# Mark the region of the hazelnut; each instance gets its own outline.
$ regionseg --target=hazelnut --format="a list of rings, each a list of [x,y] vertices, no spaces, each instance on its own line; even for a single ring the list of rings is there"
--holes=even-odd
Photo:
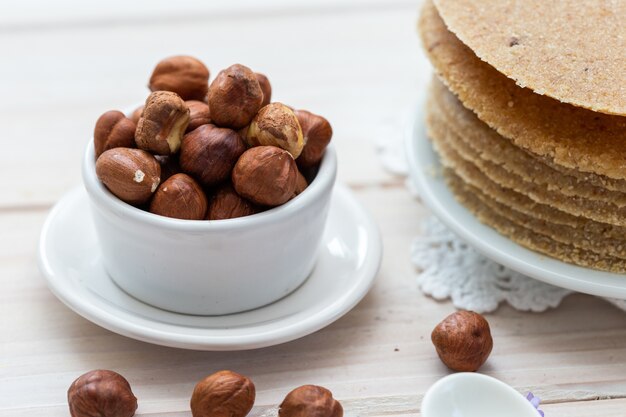
[[[252,119],[259,110],[263,101],[263,92],[253,71],[243,65],[235,64],[220,72],[210,85],[208,96],[208,103],[211,110],[211,117],[214,123],[219,126],[231,128],[237,130],[249,124]]]
[[[189,176],[183,173],[179,173],[173,175],[160,185],[156,191],[150,205],[149,212],[167,217],[191,220],[203,220],[207,209],[207,199],[201,187]]]
[[[176,153],[179,149],[181,140],[189,122],[190,112],[185,103],[177,94],[166,91],[157,91],[150,94],[146,101],[144,110],[137,125],[135,136],[136,143],[139,148],[156,154],[165,155]]]
[[[302,193],[308,186],[308,182],[307,180],[302,173],[298,170],[297,172],[296,185],[294,193],[295,197],[296,196]]]
[[[203,63],[194,57],[188,56],[174,56],[165,59],[159,62],[154,69],[149,82],[149,87],[151,91],[156,91],[160,90],[173,92],[177,94],[184,100],[204,100],[207,94],[208,89],[209,71]]]
[[[299,123],[293,111],[281,103],[271,103],[261,109],[251,122],[246,135],[246,140],[249,146],[258,146],[263,145],[276,146],[286,150],[296,159],[301,154],[304,144],[303,133]]]
[[[311,385],[305,385],[291,391],[279,406],[278,417],[343,417],[343,408],[339,402],[333,398],[332,393],[327,389],[319,386]]]
[[[255,387],[250,379],[231,371],[224,370],[215,373],[205,378],[196,385],[192,395],[190,404],[193,417],[245,417],[251,410],[255,400]]]
[[[143,110],[145,106],[143,105],[142,105],[138,107],[130,114],[129,118],[136,124],[137,124],[143,112]]]
[[[493,343],[488,323],[482,315],[471,311],[459,311],[450,315],[435,327],[431,335],[432,341],[442,362],[452,370],[457,371],[473,372],[479,369],[487,359],[493,347]]]
[[[100,116],[96,123],[94,131],[94,145],[96,158],[101,155],[104,151],[118,147],[133,147],[135,142],[134,138],[136,126],[134,122],[119,111],[108,111]]]
[[[246,149],[245,143],[238,133],[228,128],[220,128],[210,124],[205,124],[185,135],[183,140],[179,159],[182,171],[194,177],[203,185],[209,187],[220,183],[228,179],[235,164]]]
[[[235,166],[232,173],[233,187],[239,195],[257,204],[267,206],[276,206],[284,203],[293,197],[295,191],[297,178],[297,167],[294,160],[289,152],[274,146],[260,146],[249,149],[242,154]]]
[[[254,214],[259,210],[250,202],[238,195],[233,188],[231,184],[225,184],[216,191],[209,203],[206,219],[209,220],[218,220],[242,217]]]
[[[162,183],[172,176],[180,172],[181,172],[178,155],[155,155],[154,157],[158,162],[161,168],[161,172],[160,181]]]
[[[71,417],[132,417],[137,409],[137,399],[132,392],[130,385],[126,379],[118,373],[108,370],[94,370],[84,374],[74,381],[69,388],[67,395]]]
[[[209,106],[205,103],[201,101],[193,100],[187,100],[186,104],[190,111],[190,120],[186,130],[186,132],[190,132],[200,126],[211,122]]]
[[[317,115],[305,110],[296,110],[295,114],[299,122],[303,132],[305,145],[300,155],[297,160],[298,165],[302,167],[311,167],[319,164],[323,156],[324,152],[330,141],[333,133],[329,122],[324,117]]]
[[[263,93],[263,100],[261,106],[262,108],[271,102],[272,89],[268,78],[263,74],[259,73],[255,73],[255,75]]]
[[[121,200],[134,205],[139,205],[148,201],[160,183],[161,168],[159,164],[151,154],[142,150],[126,148],[115,148],[106,151],[99,156],[96,162],[96,173],[98,177],[111,192]]]

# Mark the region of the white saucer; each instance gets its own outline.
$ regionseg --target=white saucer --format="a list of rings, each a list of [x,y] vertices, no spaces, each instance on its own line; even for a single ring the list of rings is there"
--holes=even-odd
[[[442,170],[438,155],[433,149],[426,135],[425,127],[422,120],[423,114],[419,111],[414,120],[407,130],[405,141],[411,179],[416,184],[420,196],[423,201],[441,221],[461,238],[486,256],[505,266],[539,280],[561,287],[598,296],[626,299],[626,275],[604,272],[568,264],[527,249],[515,243],[477,220],[475,216],[458,202],[448,188],[441,174]]]
[[[111,331],[143,341],[168,346],[200,350],[239,350],[265,347],[290,341],[314,332],[333,322],[353,308],[369,291],[381,263],[382,245],[378,229],[371,217],[355,199],[347,188],[337,185],[333,193],[328,221],[318,262],[312,274],[302,286],[285,298],[265,307],[242,313],[223,316],[196,316],[173,313],[147,305],[131,297],[114,284],[102,267],[98,243],[91,217],[88,198],[83,188],[75,189],[62,198],[51,211],[42,230],[39,247],[39,264],[52,292],[69,307],[83,317]]]

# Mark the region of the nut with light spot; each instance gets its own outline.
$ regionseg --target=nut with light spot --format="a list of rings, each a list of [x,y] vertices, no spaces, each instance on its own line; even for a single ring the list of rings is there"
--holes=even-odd
[[[304,142],[303,133],[297,118],[293,111],[288,107],[281,103],[271,103],[261,109],[251,122],[246,133],[246,141],[249,146],[277,146],[291,153],[293,158],[297,158],[301,153],[304,146]]]
[[[139,148],[159,155],[167,155],[176,153],[179,150],[181,141],[190,120],[190,112],[184,101],[176,93],[165,91],[157,91],[150,94],[146,101],[142,114],[137,125],[135,136],[136,143]]]

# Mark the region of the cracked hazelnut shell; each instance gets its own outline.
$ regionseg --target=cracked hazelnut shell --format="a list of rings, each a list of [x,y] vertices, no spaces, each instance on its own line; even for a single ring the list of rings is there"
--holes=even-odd
[[[293,158],[290,153],[280,148],[272,146],[257,146],[249,149],[243,153],[235,165],[232,174],[232,184],[238,194],[256,204],[267,206],[278,206],[290,200],[294,195],[297,179],[297,167]]]
[[[243,217],[257,213],[259,211],[254,204],[248,201],[235,192],[231,184],[225,184],[217,190],[210,200],[209,203],[206,219],[209,220],[219,220]]]
[[[185,102],[190,111],[190,120],[186,130],[187,133],[193,130],[202,125],[211,123],[210,110],[208,104],[201,101],[193,100],[189,100]]]
[[[331,125],[324,117],[317,115],[305,110],[295,110],[295,114],[302,129],[305,144],[300,155],[297,159],[298,166],[309,168],[319,164],[326,148],[330,142],[333,133]]]
[[[450,315],[437,325],[431,335],[431,339],[442,362],[451,369],[455,371],[472,372],[477,370],[484,364],[492,350],[493,344],[489,324],[483,316],[471,311],[459,311]]]
[[[119,111],[113,110],[106,112],[99,117],[94,128],[94,146],[96,158],[101,155],[104,151],[118,147],[133,147],[135,143],[134,137],[136,126],[134,122]]]
[[[149,81],[149,89],[152,91],[170,91],[176,93],[184,100],[204,100],[208,91],[209,69],[199,60],[190,56],[173,56],[164,59],[158,63],[154,69]]]
[[[150,203],[149,211],[154,214],[174,218],[192,220],[200,220],[204,219],[207,209],[207,199],[204,192],[194,179],[183,173],[179,173],[171,176],[158,187]]]
[[[130,385],[126,379],[118,373],[107,370],[96,370],[85,373],[75,380],[68,389],[67,396],[71,417],[133,417],[137,408],[137,400],[132,391]]]
[[[154,156],[147,152],[139,149],[123,148],[113,148],[102,153],[96,161],[96,173],[101,182],[108,188],[110,192],[123,201],[133,205],[139,205],[147,202],[157,188],[160,182],[161,168]]]
[[[168,155],[178,152],[182,138],[188,125],[190,117],[190,112],[185,103],[176,93],[165,91],[157,91],[150,94],[146,101],[144,109],[137,125],[135,136],[135,141],[138,148],[160,155]]]
[[[262,108],[271,102],[272,89],[268,78],[263,74],[259,73],[255,73],[255,75],[263,93],[263,100],[261,106]]]
[[[231,128],[237,130],[249,124],[261,107],[263,100],[263,92],[255,74],[251,69],[239,64],[235,64],[221,71],[212,82],[209,88],[208,103],[211,110],[212,122],[218,126]]]
[[[238,133],[229,128],[221,128],[208,124],[200,127],[185,135],[181,147],[179,160],[182,171],[192,176],[204,186],[209,187],[216,185],[228,179],[235,164],[246,149],[245,143]]]
[[[246,135],[246,141],[249,146],[277,146],[291,153],[294,158],[298,158],[301,153],[304,146],[304,142],[303,133],[297,118],[292,110],[288,107],[281,103],[271,103],[260,110],[250,123]]]
[[[198,382],[194,389],[191,399],[190,404],[193,417],[244,417],[249,413],[253,406],[256,394],[254,385],[250,379],[246,377],[231,371],[224,370],[215,373]]]
[[[343,408],[339,402],[333,398],[332,393],[327,389],[323,387],[312,385],[305,385],[295,389],[288,394],[280,405],[278,413],[278,417],[343,417]]]

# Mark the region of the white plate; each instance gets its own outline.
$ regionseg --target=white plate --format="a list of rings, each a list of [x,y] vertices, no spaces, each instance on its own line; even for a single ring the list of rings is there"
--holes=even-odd
[[[420,411],[423,417],[482,417],[495,416],[518,417],[540,417],[539,413],[535,408],[524,396],[508,385],[492,377],[477,373],[455,373],[441,379],[428,389],[423,399]]]
[[[49,215],[42,230],[39,247],[39,264],[53,293],[70,308],[90,321],[119,334],[147,342],[168,346],[200,350],[239,350],[265,347],[293,340],[321,329],[339,318],[355,306],[368,292],[378,271],[382,253],[382,244],[378,230],[373,220],[345,187],[335,186],[327,225],[318,261],[312,274],[302,286],[288,296],[268,306],[247,312],[223,316],[196,316],[173,313],[147,305],[131,297],[114,284],[102,267],[98,243],[91,217],[86,192],[82,188],[71,191],[58,202]]]
[[[505,266],[539,280],[561,287],[598,296],[626,299],[626,275],[606,272],[585,268],[562,262],[522,247],[482,223],[469,211],[458,202],[448,188],[441,174],[442,168],[438,157],[426,135],[422,112],[418,112],[406,133],[405,142],[411,178],[416,185],[420,196],[423,201],[439,219],[462,239],[488,257]]]

